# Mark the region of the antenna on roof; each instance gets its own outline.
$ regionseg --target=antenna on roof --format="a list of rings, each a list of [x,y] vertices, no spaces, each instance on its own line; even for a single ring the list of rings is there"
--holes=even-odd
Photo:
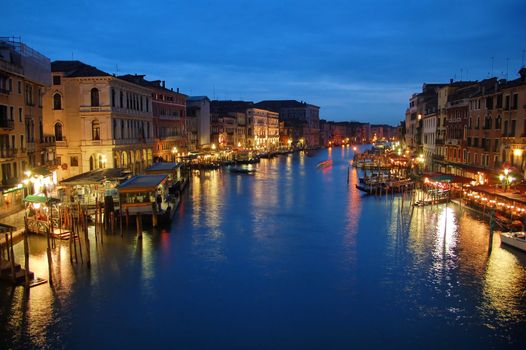
[[[525,56],[525,52],[526,50],[523,49],[522,52],[522,63],[521,68],[524,68]]]
[[[74,60],[74,54],[72,50],[71,55],[71,60]]]
[[[215,85],[214,83],[213,86],[213,100],[216,100]]]
[[[494,58],[492,55],[491,60],[491,76],[493,76],[494,66]]]
[[[460,81],[464,80],[463,79],[463,68],[461,68],[460,71]]]
[[[509,63],[509,59],[507,56],[506,61],[506,78],[508,81],[508,69]]]
[[[118,75],[119,71],[118,64],[116,64],[116,72]]]

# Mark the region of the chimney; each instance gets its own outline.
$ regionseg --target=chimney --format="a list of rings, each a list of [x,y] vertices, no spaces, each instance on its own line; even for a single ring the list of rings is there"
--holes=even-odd
[[[177,86],[176,92],[179,93],[179,88]]]
[[[524,67],[519,70],[519,74],[520,76],[521,82],[526,82],[526,68]]]
[[[162,87],[165,88],[165,82],[163,79],[162,83]]]
[[[454,83],[453,82],[453,79],[451,77],[450,79],[450,84]]]

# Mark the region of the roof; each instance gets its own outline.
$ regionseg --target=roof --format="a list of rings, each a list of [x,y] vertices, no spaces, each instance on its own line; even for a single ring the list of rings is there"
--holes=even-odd
[[[96,68],[96,67],[88,65],[80,61],[75,60],[73,61],[55,61],[51,62],[51,72],[63,72],[65,77],[89,77],[110,76],[110,74]]]
[[[61,181],[61,185],[79,185],[98,184],[102,184],[105,180],[114,181],[118,180],[122,180],[130,176],[130,172],[128,170],[121,168],[108,168],[106,169],[102,169],[86,172],[69,178]]]
[[[165,174],[157,174],[155,175],[138,175],[133,177],[129,179],[117,186],[118,191],[121,193],[144,192],[151,192],[155,191],[158,186],[169,176]]]
[[[186,96],[186,95],[178,91],[174,91],[173,89],[169,89],[164,86],[163,87],[164,83],[159,80],[150,81],[144,78],[146,75],[134,74],[127,74],[118,76],[116,77],[120,79],[134,84],[149,88],[163,91],[167,93],[171,93]]]
[[[216,112],[214,113],[223,112],[223,113],[230,112],[246,112],[247,109],[254,107],[254,103],[250,101],[237,101],[227,100],[221,101],[217,100],[213,100],[210,104],[210,108],[211,112]]]
[[[319,108],[318,106],[295,100],[266,100],[258,102],[253,106],[257,108],[268,109],[277,112],[284,108],[304,108],[308,106],[311,107]]]
[[[187,101],[198,101],[206,99],[208,100],[210,99],[206,96],[189,96],[187,99]]]
[[[145,170],[146,173],[164,173],[162,172],[168,173],[173,171],[181,167],[182,165],[183,164],[172,162],[157,162],[159,163],[155,163],[146,169]]]

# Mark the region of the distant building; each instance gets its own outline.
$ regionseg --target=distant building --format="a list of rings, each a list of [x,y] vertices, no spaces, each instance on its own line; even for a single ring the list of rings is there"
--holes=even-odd
[[[44,134],[55,137],[57,157],[61,164],[60,178],[65,178],[95,169],[114,167],[128,168],[135,173],[139,173],[152,163],[152,149],[154,138],[151,90],[141,85],[119,78],[79,61],[54,61],[51,65],[53,85],[44,96]]]
[[[119,76],[119,78],[145,87],[151,90],[154,136],[153,155],[156,160],[174,160],[175,152],[179,153],[185,151],[187,147],[186,114],[186,100],[187,96],[179,92],[179,90],[167,89],[164,81],[157,80],[151,81],[144,79],[145,75],[128,75]]]
[[[1,181],[0,188],[2,192],[0,199],[0,216],[21,208],[24,190],[17,185],[23,180],[25,170],[38,166],[45,166],[56,167],[55,152],[52,140],[46,138],[43,132],[43,115],[42,110],[43,104],[42,97],[50,84],[50,63],[49,59],[18,40],[0,37],[0,175]]]
[[[301,102],[294,100],[265,100],[255,104],[254,107],[279,113],[279,119],[285,122],[285,126],[294,129],[293,135],[296,142],[300,139],[303,139],[306,146],[318,146],[320,141],[319,113],[320,107],[305,102]]]
[[[205,96],[193,96],[187,98],[187,123],[186,127],[187,133],[187,142],[190,150],[197,150],[205,147],[209,147],[211,143],[210,140],[211,129],[210,104],[210,100]]]

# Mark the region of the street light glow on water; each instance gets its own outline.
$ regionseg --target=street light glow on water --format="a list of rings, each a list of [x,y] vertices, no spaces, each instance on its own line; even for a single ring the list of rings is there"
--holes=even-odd
[[[234,174],[224,170],[195,173],[190,187],[170,229],[148,230],[139,241],[133,229],[123,235],[105,235],[103,244],[91,239],[91,271],[83,264],[71,265],[68,242],[59,243],[53,254],[53,288],[48,284],[32,288],[28,296],[21,287],[13,290],[4,286],[0,288],[0,348],[61,348],[149,348],[168,344],[175,348],[403,348],[475,348],[520,347],[526,340],[526,254],[501,246],[498,234],[494,237],[492,252],[488,253],[488,226],[475,214],[452,203],[412,208],[409,200],[390,196],[366,197],[355,189],[360,174],[352,169],[347,176],[348,164],[354,153],[351,147],[335,147],[312,154],[294,154],[261,161],[254,175]],[[44,238],[31,237],[31,268],[38,277],[47,277],[46,243]],[[317,169],[316,164],[329,159],[334,162],[330,168]],[[20,244],[14,254],[23,257]]]

